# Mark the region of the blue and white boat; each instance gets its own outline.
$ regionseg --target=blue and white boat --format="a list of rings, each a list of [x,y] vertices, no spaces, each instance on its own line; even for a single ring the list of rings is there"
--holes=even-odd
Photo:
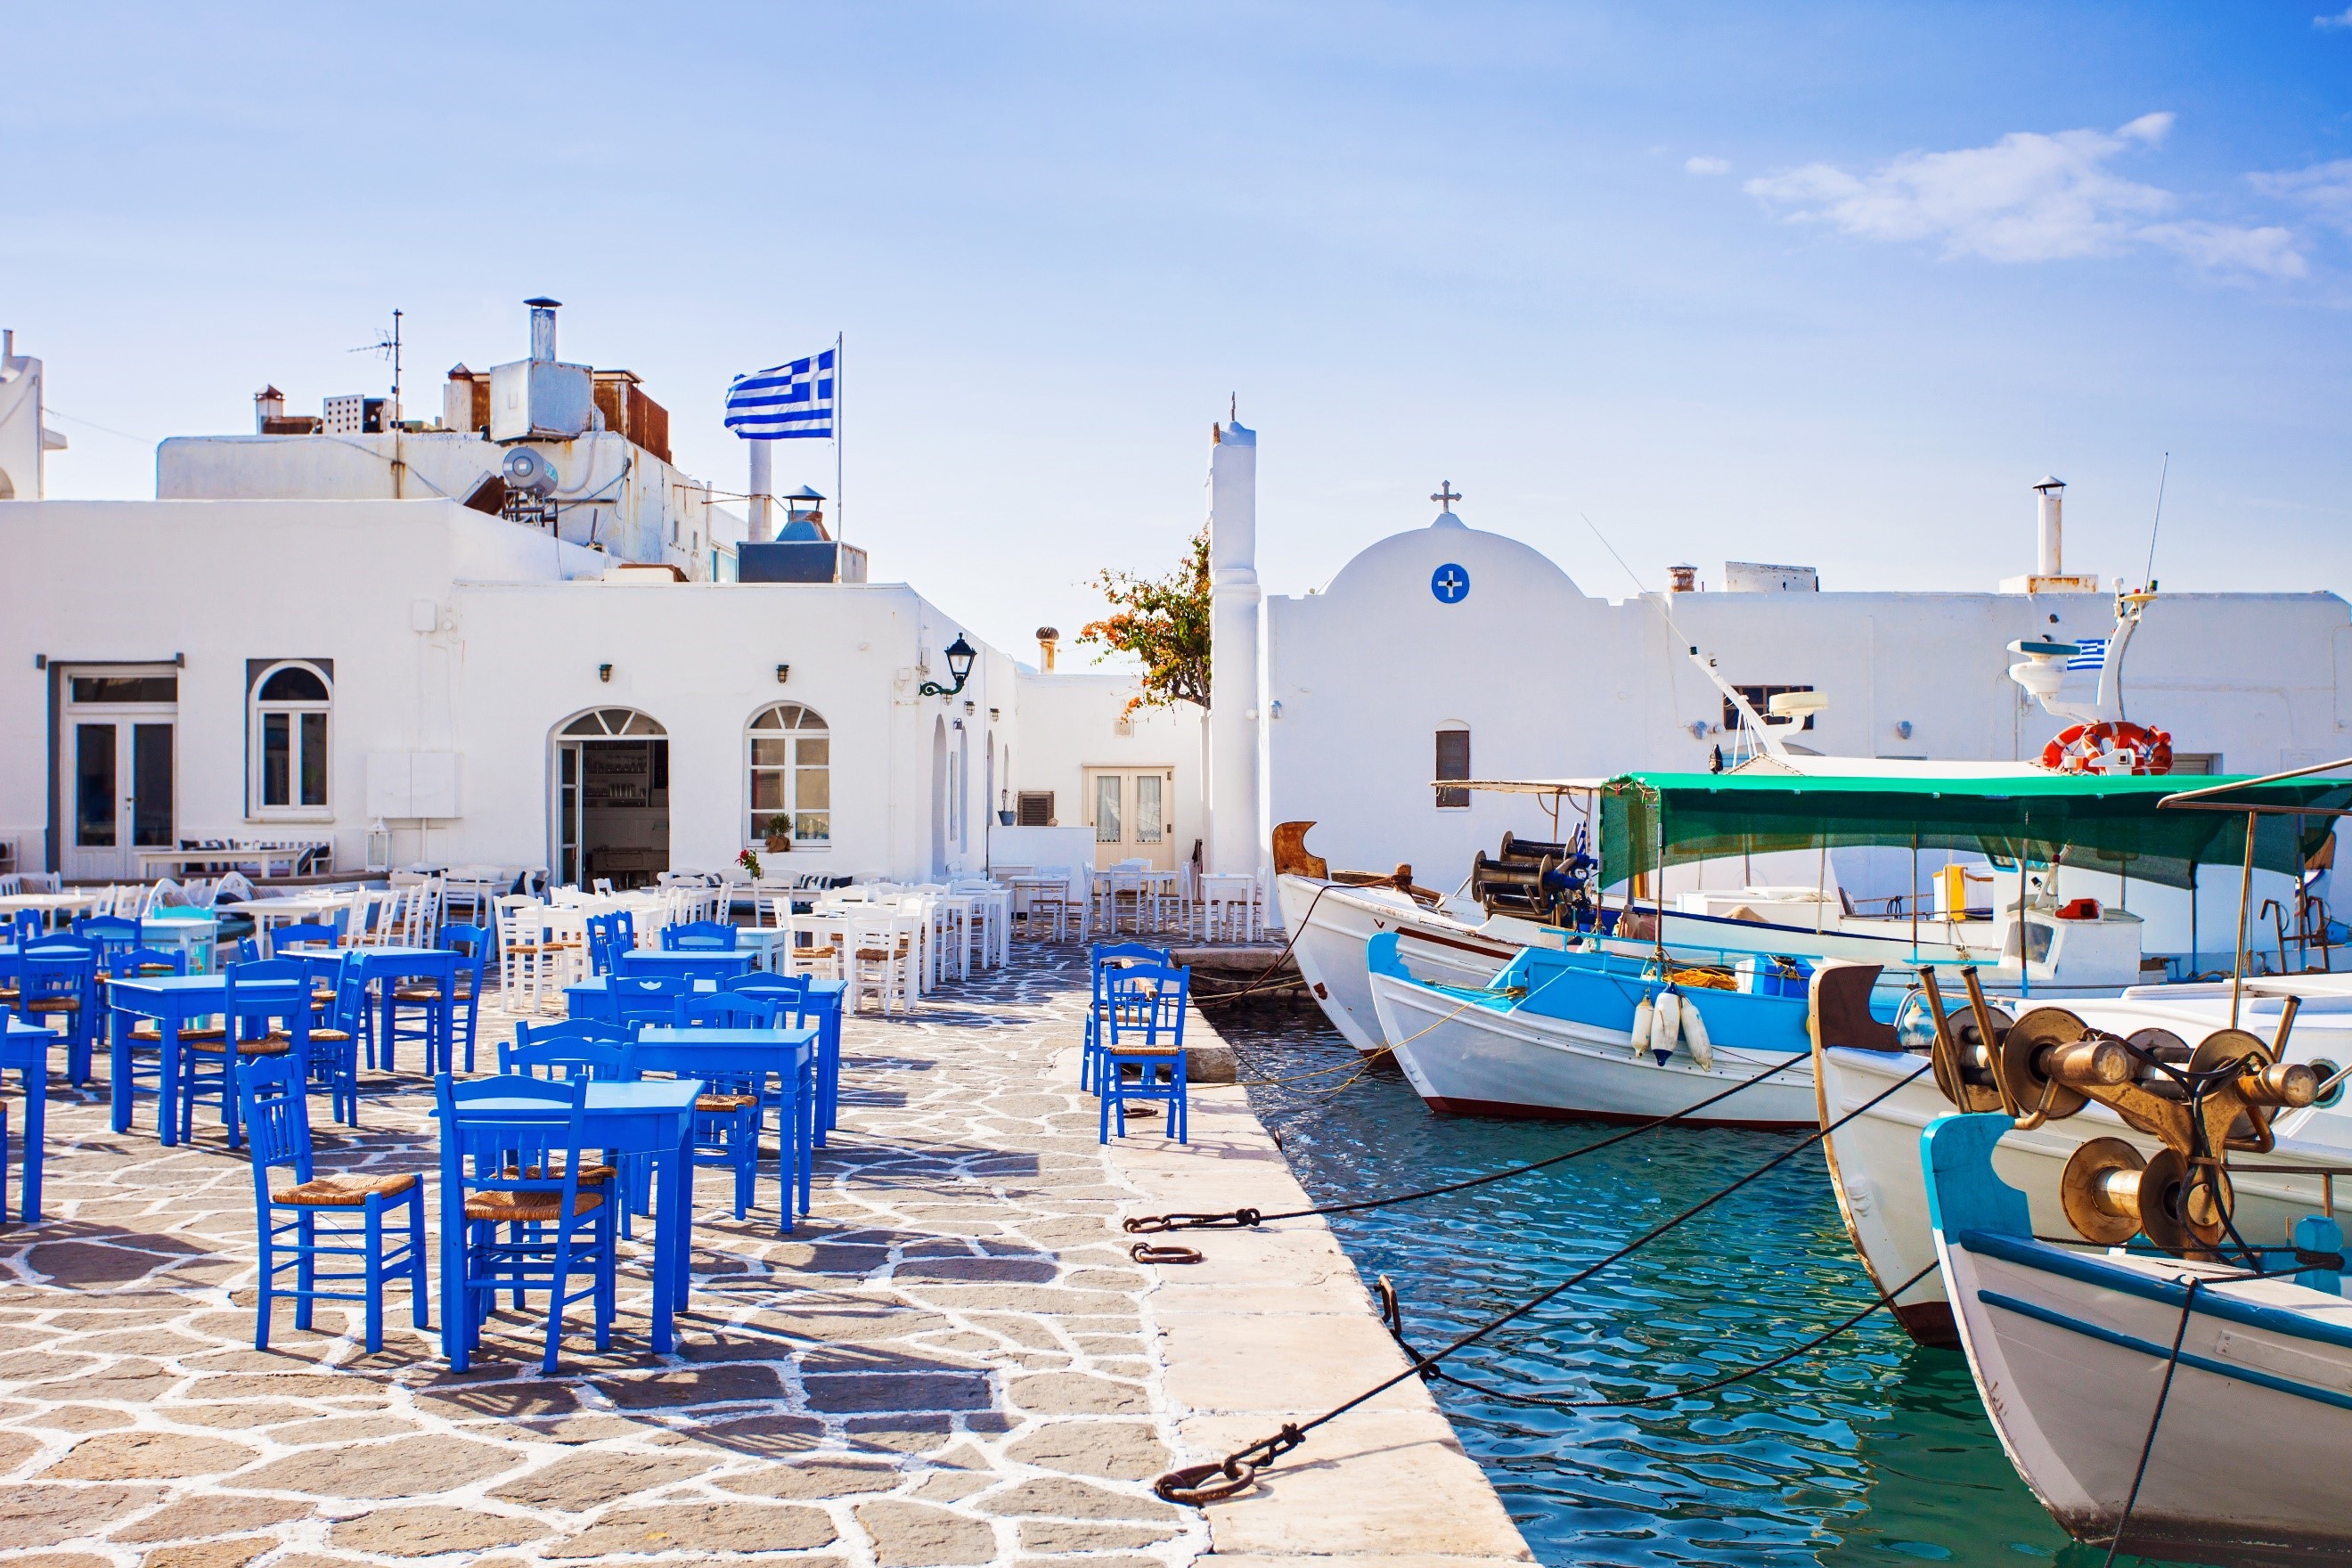
[[[2075,1538],[2105,1545],[2121,1531],[2125,1551],[2231,1568],[2352,1562],[2352,1509],[2346,1506],[2345,1460],[2352,1454],[2352,1310],[2336,1270],[2317,1266],[2288,1279],[2125,1248],[2092,1253],[2036,1239],[2028,1197],[1995,1174],[1992,1156],[2012,1120],[1998,1112],[1945,1116],[1928,1125],[1920,1145],[1936,1244],[1970,1372],[2010,1459],[2051,1515]],[[2315,1215],[2300,1223],[2297,1242],[2312,1253],[2337,1251],[2342,1232]]]
[[[1430,984],[1414,978],[1400,958],[1398,933],[1384,931],[1367,944],[1370,985],[1382,1031],[1412,1086],[1433,1109],[1452,1113],[1637,1121],[1682,1113],[1790,1058],[1796,1062],[1688,1119],[1691,1124],[1774,1128],[1811,1126],[1816,1118],[1803,982],[1764,975],[1761,989],[1742,991],[1676,984],[1654,960],[1602,952],[1522,951],[1483,989]]]

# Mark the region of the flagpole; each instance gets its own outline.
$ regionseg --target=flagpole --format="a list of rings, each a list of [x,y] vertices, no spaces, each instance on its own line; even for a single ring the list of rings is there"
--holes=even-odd
[[[845,538],[845,510],[844,497],[842,451],[842,412],[845,362],[845,333],[837,331],[833,409],[834,436],[836,452],[835,535],[836,540]]]

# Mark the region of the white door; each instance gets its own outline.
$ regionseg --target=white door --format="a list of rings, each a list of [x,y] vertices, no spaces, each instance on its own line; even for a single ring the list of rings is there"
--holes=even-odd
[[[59,790],[66,844],[62,868],[68,878],[131,881],[146,879],[136,851],[142,848],[172,848],[175,844],[176,670],[167,667],[146,672],[116,668],[68,672]]]
[[[1097,869],[1110,868],[1122,860],[1141,859],[1152,869],[1172,870],[1172,768],[1164,766],[1140,769],[1087,769],[1085,784],[1089,825],[1094,828]]]

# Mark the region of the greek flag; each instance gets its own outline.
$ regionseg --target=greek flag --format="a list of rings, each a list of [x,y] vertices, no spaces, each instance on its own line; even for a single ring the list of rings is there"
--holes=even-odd
[[[832,438],[835,434],[835,350],[827,350],[813,356],[738,376],[730,385],[724,424],[745,439]]]
[[[2067,658],[2065,668],[2069,671],[2096,671],[2102,669],[2109,639],[2105,638],[2076,638],[2078,651]]]

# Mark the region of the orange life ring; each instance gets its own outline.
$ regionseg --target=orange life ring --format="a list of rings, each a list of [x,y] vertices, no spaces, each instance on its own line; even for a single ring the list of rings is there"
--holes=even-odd
[[[2168,731],[2150,729],[2126,721],[2074,725],[2062,731],[2044,747],[2041,764],[2056,772],[2149,774],[2168,774],[2174,761],[2170,737]]]

